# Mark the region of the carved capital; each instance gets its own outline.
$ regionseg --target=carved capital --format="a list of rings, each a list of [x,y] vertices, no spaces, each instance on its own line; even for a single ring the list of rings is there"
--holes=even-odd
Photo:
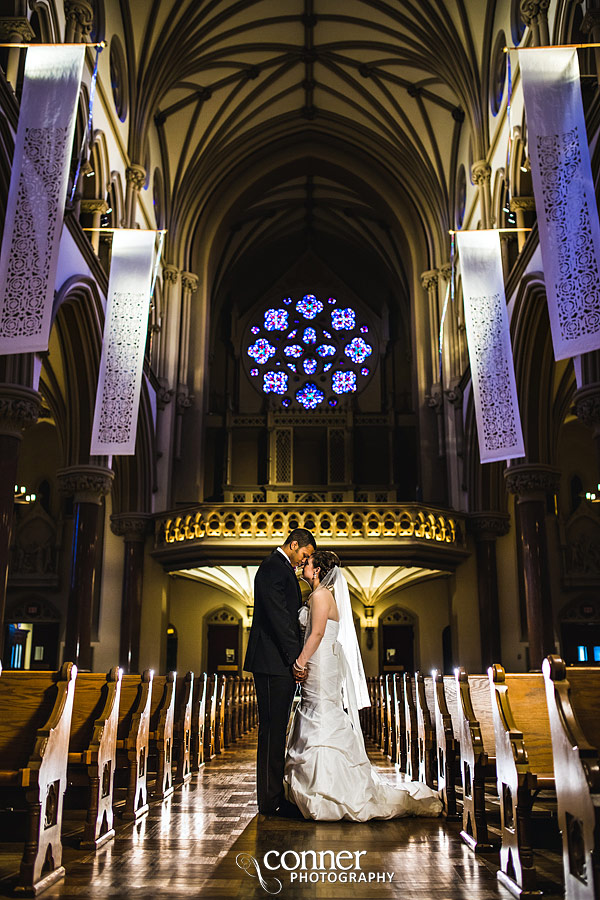
[[[114,479],[114,472],[104,467],[89,464],[69,467],[57,470],[58,487],[61,494],[73,496],[75,503],[93,503],[99,506],[103,497],[110,493]]]
[[[588,34],[600,28],[600,9],[587,9],[580,26],[580,31],[585,34]]]
[[[439,416],[443,409],[443,394],[440,386],[436,384],[431,390],[429,394],[425,397],[428,407],[434,410]]]
[[[38,392],[24,386],[9,384],[0,384],[0,435],[21,438],[26,429],[37,421],[41,407],[42,399]]]
[[[532,196],[519,196],[515,197],[512,197],[510,201],[509,207],[512,212],[519,210],[528,211],[535,211],[536,207],[535,202],[535,198]]]
[[[524,22],[529,26],[537,21],[540,16],[545,16],[548,10],[550,0],[521,0],[520,7],[521,16]]]
[[[444,391],[446,398],[451,405],[456,408],[462,408],[463,398],[463,392],[460,385],[456,384],[456,385]]]
[[[471,173],[473,183],[477,185],[489,184],[491,177],[491,167],[485,159],[476,161],[472,164]]]
[[[184,391],[177,392],[176,401],[177,410],[180,414],[184,412],[191,407],[194,399],[194,395],[190,395]]]
[[[109,206],[106,200],[91,198],[82,198],[80,202],[81,211],[84,213],[93,214],[97,213],[101,214],[105,214],[108,212]]]
[[[27,43],[35,40],[35,33],[26,17],[3,17],[0,18],[0,41],[8,43],[12,42]]]
[[[190,293],[194,293],[198,290],[199,281],[198,276],[190,272],[182,271],[181,276],[182,285],[183,289],[192,292]]]
[[[147,536],[151,533],[153,518],[151,514],[132,512],[127,513],[113,514],[110,518],[110,524],[112,532],[118,536],[124,537],[125,541],[143,542]]]
[[[510,529],[510,516],[493,511],[482,511],[469,514],[468,527],[470,532],[477,541],[488,541],[495,540],[499,537],[506,535]]]
[[[421,273],[421,283],[424,290],[428,292],[433,290],[437,287],[439,276],[439,272],[436,268],[435,269],[427,270]]]
[[[132,164],[126,168],[126,179],[128,184],[131,184],[134,190],[139,191],[143,188],[146,180],[146,171],[143,166],[136,164]]]
[[[86,0],[64,0],[65,17],[67,21],[72,23],[82,34],[89,34],[92,30],[94,18],[94,12],[92,4]]]
[[[179,276],[179,271],[176,266],[169,264],[165,264],[162,269],[163,273],[163,277],[165,282],[171,284],[176,284]]]
[[[452,275],[452,263],[447,263],[440,267],[440,275],[446,282],[450,282]]]
[[[591,429],[596,437],[600,434],[600,384],[589,384],[576,391],[574,398],[574,407],[575,413],[582,423]]]
[[[505,482],[508,491],[518,496],[519,499],[538,499],[547,494],[554,494],[558,489],[560,481],[560,470],[543,464],[521,464],[507,467],[504,473]]]

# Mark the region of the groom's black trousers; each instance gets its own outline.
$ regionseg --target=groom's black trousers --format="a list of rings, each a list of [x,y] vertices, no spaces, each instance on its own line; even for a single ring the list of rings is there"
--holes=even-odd
[[[257,795],[259,812],[267,814],[274,812],[284,798],[283,782],[285,755],[286,731],[295,689],[295,681],[291,674],[277,675],[254,673],[254,680],[256,689],[259,721],[257,759]]]

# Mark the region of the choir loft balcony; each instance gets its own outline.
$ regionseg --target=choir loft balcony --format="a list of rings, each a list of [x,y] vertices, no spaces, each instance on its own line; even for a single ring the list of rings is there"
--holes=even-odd
[[[305,527],[313,533],[320,547],[336,550],[344,564],[368,563],[374,565],[389,563],[406,563],[450,572],[468,556],[465,517],[455,511],[416,503],[390,503],[368,504],[348,502],[341,504],[265,504],[205,503],[158,514],[155,521],[155,543],[153,555],[169,571],[200,565],[228,564],[255,564],[282,542],[293,528]]]

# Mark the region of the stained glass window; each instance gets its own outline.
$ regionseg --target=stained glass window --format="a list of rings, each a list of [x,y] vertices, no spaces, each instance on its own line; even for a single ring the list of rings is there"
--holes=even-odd
[[[286,394],[288,377],[286,373],[280,372],[268,371],[264,373],[263,384],[263,392],[268,393],[272,392],[278,394]]]
[[[371,326],[357,310],[333,298],[308,292],[303,295],[280,298],[254,316],[248,325],[245,355],[246,370],[257,390],[277,398],[283,408],[313,410],[341,406],[345,396],[359,391],[374,374],[376,337]]]
[[[264,315],[264,328],[269,331],[277,330],[282,331],[286,329],[288,325],[288,312],[283,309],[268,309]]]
[[[323,311],[323,305],[321,301],[317,299],[315,295],[311,294],[306,294],[296,305],[296,310],[300,313],[307,319],[314,319],[317,315]]]
[[[303,388],[296,392],[296,399],[305,409],[314,409],[324,401],[325,397],[324,393],[313,383],[308,382]]]
[[[259,338],[248,349],[248,355],[252,357],[258,364],[265,364],[276,353],[276,349],[267,339]]]

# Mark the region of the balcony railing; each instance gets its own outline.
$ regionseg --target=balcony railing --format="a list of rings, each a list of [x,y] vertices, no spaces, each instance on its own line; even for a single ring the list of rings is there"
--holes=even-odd
[[[157,516],[155,535],[155,556],[171,568],[179,561],[183,564],[193,560],[227,559],[240,562],[260,559],[268,548],[281,543],[293,528],[304,527],[313,533],[318,544],[342,551],[346,561],[370,558],[372,562],[406,559],[453,566],[467,555],[465,518],[454,511],[414,503],[400,504],[376,504],[345,503],[341,505],[249,504],[201,504]]]

